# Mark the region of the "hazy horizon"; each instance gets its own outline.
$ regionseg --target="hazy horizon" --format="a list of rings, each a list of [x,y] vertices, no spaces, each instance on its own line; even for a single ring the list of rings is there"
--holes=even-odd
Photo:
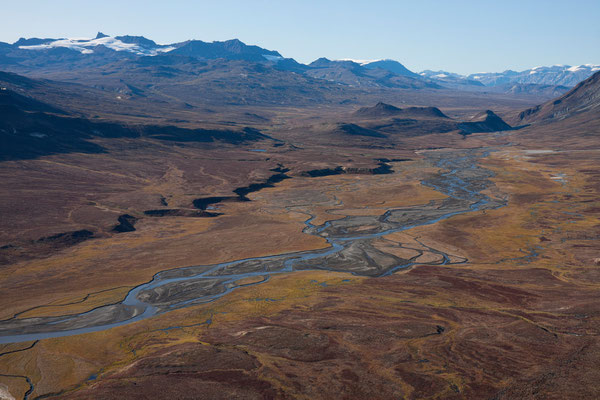
[[[150,4],[137,0],[124,3],[111,0],[96,4],[84,4],[71,0],[59,0],[51,4],[43,1],[32,1],[25,5],[11,4],[2,6],[5,19],[0,27],[0,41],[12,43],[22,37],[94,37],[98,31],[113,36],[126,34],[144,36],[159,43],[171,43],[194,39],[210,42],[237,38],[244,42],[277,51],[306,64],[319,58],[368,60],[375,59],[394,59],[416,72],[428,69],[459,73],[500,72],[509,69],[519,71],[538,66],[600,64],[600,49],[588,45],[600,36],[600,3],[587,0],[578,0],[568,3],[533,0],[523,4],[512,0],[496,4],[485,4],[472,0],[438,4],[434,2],[376,1],[370,3],[333,1],[323,4],[312,1],[294,1],[283,4],[267,1],[248,3],[237,0],[211,4],[187,1],[173,1],[168,4]]]

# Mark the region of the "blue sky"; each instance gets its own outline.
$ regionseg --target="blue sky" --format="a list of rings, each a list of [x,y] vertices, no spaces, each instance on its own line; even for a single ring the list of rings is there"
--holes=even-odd
[[[393,58],[415,71],[426,69],[442,69],[460,73],[491,72],[509,69],[521,70],[540,65],[600,63],[600,0],[469,0],[357,1],[235,0],[206,1],[174,0],[165,1],[115,0],[84,1],[80,0],[28,0],[20,2],[12,1],[0,5],[0,41],[13,42],[20,37],[90,37],[101,31],[110,35],[130,34],[143,35],[160,43],[176,42],[193,38],[208,41],[238,38],[245,42],[276,50],[301,62],[309,62],[320,57],[366,59]]]

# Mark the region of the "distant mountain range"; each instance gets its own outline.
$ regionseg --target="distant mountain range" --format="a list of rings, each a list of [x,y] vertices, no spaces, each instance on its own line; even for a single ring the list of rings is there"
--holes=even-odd
[[[551,85],[560,85],[568,87],[572,87],[593,74],[600,70],[600,65],[587,64],[579,66],[557,65],[547,67],[541,66],[518,72],[509,70],[499,73],[487,73],[471,74],[466,78],[480,82],[487,86],[496,86],[506,84],[528,84]]]
[[[420,75],[426,78],[453,85],[467,85],[485,87],[498,87],[503,88],[507,91],[515,91],[518,87],[526,91],[527,87],[534,88],[530,85],[538,85],[545,88],[552,86],[557,87],[564,92],[590,76],[600,70],[600,65],[587,64],[579,66],[557,65],[546,67],[541,66],[519,72],[510,70],[498,73],[481,73],[466,75],[461,75],[444,71],[436,71],[426,70],[421,72]]]
[[[484,83],[471,79],[466,76],[458,74],[445,71],[438,71],[426,70],[419,73],[420,76],[431,80],[441,82],[447,86],[466,86],[481,87],[485,87]]]
[[[426,70],[416,74],[396,60],[334,60],[320,58],[307,65],[283,56],[277,51],[246,44],[236,39],[219,42],[207,42],[195,40],[169,44],[160,44],[141,36],[109,36],[99,32],[95,38],[87,39],[57,38],[22,38],[12,44],[0,42],[0,69],[26,75],[89,84],[134,95],[141,95],[160,78],[171,80],[171,84],[194,81],[213,86],[222,79],[227,79],[237,92],[254,89],[259,95],[267,82],[280,90],[281,95],[267,101],[280,103],[289,97],[290,102],[304,90],[312,88],[317,92],[341,90],[334,85],[363,89],[376,88],[487,91],[517,94],[531,94],[550,98],[562,94],[600,69],[599,65],[537,67],[529,70],[474,74],[466,76],[449,72]],[[206,95],[210,96],[212,88],[208,86]]]
[[[560,97],[524,111],[519,114],[519,123],[531,123],[553,121],[560,121],[575,117],[583,118],[597,122],[600,114],[600,71],[580,83],[567,93]]]

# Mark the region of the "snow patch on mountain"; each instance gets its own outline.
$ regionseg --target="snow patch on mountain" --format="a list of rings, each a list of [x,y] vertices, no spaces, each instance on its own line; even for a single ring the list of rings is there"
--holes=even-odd
[[[348,61],[356,63],[362,66],[375,62],[380,61],[384,61],[381,59],[375,59],[369,60],[359,59],[343,58],[345,59],[340,59],[335,61]]]
[[[262,56],[269,61],[276,62],[274,61],[279,61],[284,59],[284,57],[280,56],[264,54]]]

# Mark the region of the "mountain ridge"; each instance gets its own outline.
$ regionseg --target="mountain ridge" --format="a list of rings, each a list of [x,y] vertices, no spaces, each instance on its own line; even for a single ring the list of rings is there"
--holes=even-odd
[[[435,84],[453,87],[459,86],[467,88],[480,86],[493,87],[504,85],[527,84],[563,86],[571,87],[600,70],[600,65],[592,64],[584,64],[577,66],[564,65],[542,66],[520,71],[507,70],[502,72],[489,72],[464,75],[443,71],[424,70],[418,73],[411,71],[398,61],[391,59],[367,60],[328,60],[323,57],[308,64],[299,63],[292,58],[285,58],[277,50],[270,50],[254,45],[248,45],[238,39],[208,42],[193,39],[169,44],[158,44],[154,41],[143,36],[123,35],[111,37],[99,31],[95,38],[21,38],[12,44],[0,42],[0,56],[20,50],[26,51],[58,49],[69,49],[84,54],[90,55],[105,48],[117,52],[126,52],[141,56],[155,56],[167,53],[190,56],[202,59],[224,58],[263,62],[283,63],[282,68],[286,68],[287,63],[296,73],[310,67],[323,67],[323,60],[341,65],[364,68],[366,70],[384,70],[398,76],[408,77],[429,82],[432,88]]]
[[[249,96],[252,87],[260,91],[267,87],[279,89],[270,92],[275,98],[266,102],[295,102],[293,95],[289,100],[284,98],[284,91],[305,96],[312,90],[314,96],[321,91],[331,92],[349,90],[452,90],[501,93],[547,99],[568,91],[568,86],[555,84],[553,80],[570,83],[592,70],[596,66],[576,67],[561,66],[563,73],[551,72],[543,66],[530,73],[509,71],[502,73],[483,74],[464,76],[448,72],[427,70],[417,74],[395,60],[388,59],[372,60],[331,60],[323,56],[308,64],[303,64],[276,51],[245,43],[238,39],[208,42],[192,40],[168,44],[159,44],[143,36],[124,35],[112,36],[99,32],[94,38],[85,39],[69,38],[21,38],[12,44],[0,43],[0,69],[30,76],[84,84],[94,81],[91,85],[129,94],[144,96],[143,92],[166,79],[201,83],[203,91],[207,85],[217,88],[223,78],[233,83],[228,90],[239,92],[237,98],[226,101],[238,104],[247,103],[253,96]],[[535,76],[535,83],[517,77],[524,75]],[[303,89],[297,85],[301,81],[311,85],[312,89]],[[259,102],[264,103],[268,96],[264,95]],[[502,74],[511,77],[505,79]]]

